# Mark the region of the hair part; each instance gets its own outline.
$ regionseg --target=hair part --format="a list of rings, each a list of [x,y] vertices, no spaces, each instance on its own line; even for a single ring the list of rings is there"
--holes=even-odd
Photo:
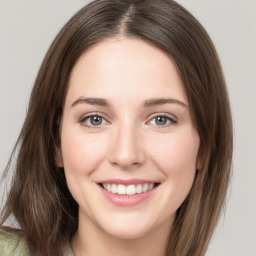
[[[165,51],[175,63],[181,77],[189,102],[190,110],[194,125],[200,137],[200,155],[203,160],[203,168],[197,171],[194,183],[190,193],[178,211],[166,245],[166,255],[179,256],[193,255],[198,256],[204,255],[223,207],[230,178],[232,151],[232,124],[230,107],[222,69],[215,49],[207,33],[197,20],[185,9],[173,0],[97,0],[88,4],[74,15],[61,30],[50,47],[44,59],[40,69],[31,94],[27,116],[15,147],[18,153],[11,189],[2,213],[2,225],[12,213],[16,217],[21,227],[23,234],[31,249],[41,255],[62,255],[65,243],[71,240],[77,230],[78,220],[78,206],[68,189],[63,168],[58,167],[56,163],[56,153],[60,145],[59,127],[68,86],[69,78],[73,67],[80,56],[90,47],[108,38],[117,37],[142,39]],[[6,174],[10,169],[9,163],[6,168]]]

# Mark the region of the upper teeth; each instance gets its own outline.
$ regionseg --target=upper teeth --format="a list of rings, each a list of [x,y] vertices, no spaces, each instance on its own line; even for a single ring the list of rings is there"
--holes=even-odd
[[[154,185],[154,183],[146,184],[130,185],[116,184],[110,184],[104,183],[103,186],[107,191],[121,195],[132,195],[142,193],[147,191],[153,189]]]

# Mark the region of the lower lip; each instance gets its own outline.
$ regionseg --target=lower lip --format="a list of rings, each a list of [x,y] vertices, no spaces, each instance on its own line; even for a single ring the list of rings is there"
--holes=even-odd
[[[99,185],[100,188],[104,196],[112,203],[118,206],[128,207],[137,205],[141,203],[151,196],[155,191],[158,186],[146,192],[138,194],[130,195],[121,195],[112,193],[103,188]]]

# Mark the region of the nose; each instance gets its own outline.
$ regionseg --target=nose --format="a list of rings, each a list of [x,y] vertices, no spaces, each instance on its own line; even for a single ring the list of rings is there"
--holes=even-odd
[[[145,162],[146,156],[141,137],[138,131],[135,127],[129,127],[125,126],[127,127],[120,128],[115,131],[111,139],[111,151],[109,157],[109,159],[112,165],[118,166],[123,169],[127,169],[140,166]]]

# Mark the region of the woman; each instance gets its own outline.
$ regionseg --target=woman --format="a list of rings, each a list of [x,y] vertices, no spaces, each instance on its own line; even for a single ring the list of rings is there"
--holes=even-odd
[[[194,255],[204,255],[223,206],[229,181],[232,150],[232,124],[228,98],[220,63],[212,42],[204,29],[190,13],[174,1],[134,0],[127,1],[115,0],[98,0],[90,3],[73,16],[58,34],[47,53],[41,67],[32,92],[27,116],[16,146],[18,153],[15,177],[2,214],[1,247],[3,256],[13,251],[18,255]],[[12,213],[18,221],[22,231],[8,230],[2,225]]]

